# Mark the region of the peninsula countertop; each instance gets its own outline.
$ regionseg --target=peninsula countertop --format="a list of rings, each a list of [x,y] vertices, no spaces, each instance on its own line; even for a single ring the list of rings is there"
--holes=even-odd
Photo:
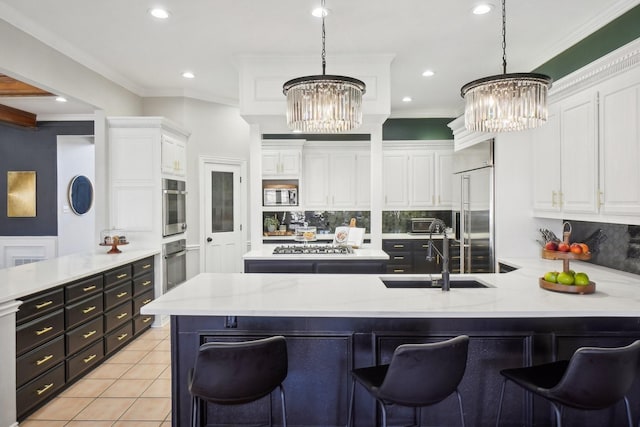
[[[118,254],[107,254],[106,251],[73,254],[0,270],[0,303],[13,300],[82,278],[160,253],[159,249],[137,249],[133,250],[124,250]]]
[[[640,276],[580,262],[571,263],[574,270],[586,272],[596,284],[596,293],[584,295],[552,292],[539,287],[538,280],[545,272],[561,268],[556,261],[537,259],[501,259],[519,269],[509,273],[497,274],[452,275],[452,278],[474,278],[491,287],[482,289],[452,289],[448,293],[437,289],[387,289],[381,278],[425,278],[429,275],[384,275],[290,274],[216,274],[210,273],[200,274],[143,307],[140,312],[147,314],[214,316],[334,317],[412,318],[505,318],[572,317],[640,317]]]

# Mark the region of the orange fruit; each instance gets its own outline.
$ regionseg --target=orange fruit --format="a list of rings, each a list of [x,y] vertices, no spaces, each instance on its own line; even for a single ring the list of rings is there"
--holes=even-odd
[[[578,243],[578,245],[580,245],[583,253],[589,253],[589,248],[587,244],[583,243]]]

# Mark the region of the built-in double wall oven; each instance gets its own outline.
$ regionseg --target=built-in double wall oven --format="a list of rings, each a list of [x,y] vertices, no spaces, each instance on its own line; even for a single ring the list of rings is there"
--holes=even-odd
[[[163,216],[163,237],[177,234],[184,233],[187,227],[186,218],[186,185],[185,181],[170,179],[162,179],[163,205],[162,210]]]
[[[164,269],[163,274],[163,294],[174,287],[186,281],[186,238],[174,241],[163,244]]]

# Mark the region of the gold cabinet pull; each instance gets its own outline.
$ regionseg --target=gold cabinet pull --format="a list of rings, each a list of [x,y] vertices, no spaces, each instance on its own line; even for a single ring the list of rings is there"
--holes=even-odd
[[[120,341],[127,337],[128,335],[128,333],[123,333],[123,334],[117,337],[118,341]]]
[[[144,282],[140,285],[143,286],[147,286],[152,283],[150,280],[148,280]]]
[[[393,272],[396,273],[402,273],[406,270],[402,269],[394,269]]]
[[[37,310],[38,309],[41,309],[50,305],[53,304],[53,301],[51,300],[44,302],[35,306]]]
[[[129,275],[126,273],[122,273],[124,274],[120,274],[116,276],[117,279],[121,279],[126,277]]]
[[[554,191],[552,191],[552,198],[551,202],[553,208],[554,207],[556,206],[556,197],[557,193]]]
[[[147,299],[143,301],[142,304],[145,305],[152,301],[152,299]]]
[[[89,306],[91,307],[87,307],[87,308],[82,310],[83,314],[87,314],[96,309],[96,306]]]
[[[146,264],[142,266],[142,269],[147,269],[151,267],[151,264]]]
[[[39,366],[45,363],[54,357],[52,356],[54,355],[47,355],[41,359],[36,361],[36,365]]]
[[[84,363],[88,363],[97,357],[97,355],[96,354],[92,354],[92,355],[88,357],[83,359]]]
[[[83,338],[86,339],[96,334],[97,332],[97,330],[92,330],[94,331],[91,331],[85,334],[83,334]]]
[[[403,248],[405,247],[404,244],[394,244],[393,247],[396,248]]]
[[[151,321],[151,317],[147,317],[143,319],[142,322],[145,323],[149,323],[147,322]]]
[[[117,293],[117,298],[121,298],[127,295],[129,293],[125,291],[126,292],[122,292],[118,294]]]
[[[116,317],[118,320],[123,318],[127,316],[128,314],[129,313],[125,312],[123,313],[122,313],[116,316]]]
[[[563,206],[563,199],[564,197],[562,192],[560,192],[558,193],[559,199],[559,207],[562,208]]]
[[[49,326],[35,332],[37,336],[38,335],[39,336],[48,332],[54,329],[52,328],[54,327]]]
[[[392,259],[397,260],[404,260],[404,256],[394,256],[394,258]]]
[[[86,292],[96,289],[96,286],[94,285],[90,285],[92,286],[85,287],[84,286],[83,291]]]
[[[598,191],[597,196],[597,203],[598,207],[599,207],[603,206],[604,202],[603,201],[603,193],[602,191]]]
[[[43,388],[36,391],[37,395],[41,395],[54,386],[54,383],[50,383],[46,385]]]

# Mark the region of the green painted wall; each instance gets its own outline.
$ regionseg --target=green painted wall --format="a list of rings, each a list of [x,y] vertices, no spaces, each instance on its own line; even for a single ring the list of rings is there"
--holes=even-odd
[[[534,72],[546,74],[557,80],[626,44],[640,37],[640,4],[630,10],[550,60],[535,69]]]
[[[388,119],[383,125],[383,140],[448,140],[453,139],[453,135],[451,129],[446,125],[456,118],[410,118],[406,119],[399,118],[395,119]]]

